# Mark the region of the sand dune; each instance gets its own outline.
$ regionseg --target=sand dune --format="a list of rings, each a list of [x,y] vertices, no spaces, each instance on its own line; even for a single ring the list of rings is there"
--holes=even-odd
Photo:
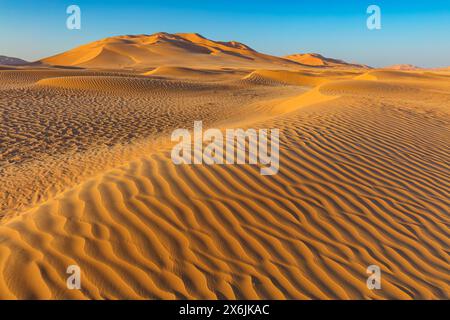
[[[401,81],[406,81],[410,80],[415,81],[423,81],[436,80],[440,77],[445,77],[445,74],[434,74],[430,72],[411,72],[383,70],[378,70],[374,71],[370,71],[358,77],[359,79],[363,79],[374,80],[372,79],[380,80]]]
[[[294,54],[286,56],[283,58],[300,63],[304,65],[318,67],[323,67],[344,68],[359,68],[368,69],[369,67],[365,65],[348,63],[342,60],[328,58],[316,53],[307,53],[303,54]]]
[[[316,75],[311,73],[290,71],[281,70],[257,70],[244,77],[243,79],[256,84],[267,84],[278,85],[276,84],[289,85],[315,86],[328,80],[327,79]]]
[[[397,95],[404,97],[406,93],[413,94],[418,90],[404,86],[396,84],[380,81],[375,83],[371,81],[365,80],[343,80],[330,83],[326,84],[321,87],[321,92],[325,93],[329,95],[340,95],[344,94],[361,95],[367,96],[368,95],[378,95],[391,97]]]
[[[41,86],[55,87],[69,89],[78,89],[100,91],[107,92],[111,94],[115,93],[128,94],[133,94],[137,93],[144,94],[152,94],[156,91],[176,90],[181,91],[206,90],[216,88],[221,90],[228,88],[226,85],[214,85],[204,84],[180,80],[179,81],[171,80],[167,80],[130,77],[98,76],[70,76],[68,77],[57,77],[39,80],[37,84]]]
[[[16,88],[25,88],[35,84],[41,80],[46,80],[58,77],[81,76],[113,76],[117,77],[122,76],[130,76],[130,73],[114,72],[108,72],[93,70],[79,70],[55,68],[39,68],[37,69],[10,69],[0,73],[0,81],[2,81],[2,85],[0,86],[0,90]]]
[[[168,134],[179,126],[190,127],[194,120],[202,119],[208,123],[247,115],[254,110],[245,106],[264,100],[295,95],[304,90],[297,87],[287,87],[274,90],[264,87],[243,86],[235,81],[215,82],[205,82],[177,79],[152,79],[147,76],[93,71],[34,70],[30,71],[4,71],[0,73],[2,121],[0,125],[0,140],[7,148],[1,152],[0,169],[4,181],[0,187],[0,216],[6,215],[5,209],[16,212],[62,190],[74,182],[80,182],[83,178],[125,161],[133,154],[143,152],[141,145],[151,147],[155,139]],[[140,144],[135,152],[133,144]]]
[[[22,59],[0,55],[0,65],[8,65],[15,66],[28,64],[28,62]]]
[[[191,34],[185,33],[171,34],[162,32],[150,35],[120,36],[103,39],[39,61],[48,65],[76,66],[91,68],[102,68],[106,69],[117,68],[143,68],[166,66],[176,66],[212,68],[223,67],[268,67],[275,66],[289,68],[300,66],[293,61],[260,53],[241,43],[233,41],[229,42],[224,42],[209,40],[198,34]]]
[[[247,56],[259,62],[267,59],[243,44],[214,42],[194,34],[161,35],[112,37],[48,59],[46,63],[109,67],[114,66],[139,66],[137,71],[65,70],[0,70],[1,145],[0,166],[0,298],[65,299],[237,299],[425,299],[450,298],[449,253],[450,166],[448,162],[450,94],[450,78],[445,73],[350,69],[346,70],[276,69],[272,60],[271,68],[241,68]],[[274,176],[261,176],[256,165],[174,165],[170,158],[171,142],[167,139],[174,128],[192,128],[194,120],[203,120],[206,127],[280,128],[280,172]],[[151,69],[146,58],[151,47],[155,50],[153,58],[161,52],[189,52],[201,56],[198,66],[162,64]],[[369,290],[366,286],[366,266],[377,264],[383,271],[382,290]],[[66,268],[73,263],[82,269],[82,290],[66,290]],[[215,56],[228,57],[222,65],[208,68]],[[222,69],[237,62],[237,69]]]
[[[248,71],[244,69],[241,70],[237,69],[229,69],[225,68],[215,69],[207,69],[191,68],[172,66],[162,66],[149,71],[142,74],[149,76],[166,78],[173,79],[179,79],[198,80],[203,82],[208,81],[215,81],[228,80],[239,79],[242,75],[247,73]]]
[[[423,68],[414,65],[408,64],[395,64],[397,65],[393,65],[385,67],[384,68],[384,69],[399,70],[407,71],[408,70],[419,70]]]
[[[345,79],[356,77],[354,72],[336,72],[332,71],[324,72],[302,71],[276,70],[263,70],[256,70],[244,77],[243,80],[254,84],[273,85],[293,85],[310,87],[314,87],[316,86],[332,80]]]

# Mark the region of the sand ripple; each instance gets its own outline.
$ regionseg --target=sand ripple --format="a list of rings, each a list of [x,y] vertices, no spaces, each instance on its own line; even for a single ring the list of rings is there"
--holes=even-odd
[[[248,125],[265,128],[282,128],[280,173],[273,176],[261,176],[256,166],[175,166],[170,159],[167,146],[86,180],[4,222],[0,227],[0,298],[82,298],[101,299],[132,298],[179,299],[188,298],[303,299],[312,298],[335,299],[398,298],[434,299],[450,297],[449,250],[450,167],[448,161],[450,136],[448,129],[450,122],[447,115],[436,111],[447,98],[445,93],[432,93],[433,99],[420,100],[431,93],[425,89],[420,91],[394,83],[379,84],[376,79],[325,84],[307,98],[288,100],[300,108]],[[81,291],[68,291],[65,286],[65,268],[71,264],[79,264],[83,273]],[[372,264],[380,265],[383,273],[382,290],[367,290],[365,269]],[[333,95],[333,99],[317,99],[318,94]],[[382,99],[376,96],[381,84],[382,91],[387,96]],[[405,98],[415,94],[416,99],[401,99],[402,91]],[[45,95],[33,101],[46,101]],[[111,122],[110,129],[118,123]]]

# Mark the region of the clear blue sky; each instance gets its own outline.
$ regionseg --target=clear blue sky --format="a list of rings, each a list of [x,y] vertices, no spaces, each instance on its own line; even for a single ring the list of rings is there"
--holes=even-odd
[[[65,1],[53,0],[0,0],[0,54],[31,60],[35,60],[67,50],[79,45],[113,35],[152,33],[162,31],[171,32],[196,32],[214,40],[234,40],[242,42],[261,52],[277,55],[283,55],[301,52],[316,52],[330,57],[377,66],[406,63],[427,67],[450,66],[450,0],[431,0],[427,1],[411,0],[348,0],[344,1],[300,0],[293,1],[279,0],[191,0],[187,1],[163,0],[159,1],[146,0],[110,1],[80,0]],[[66,7],[72,4],[80,5],[82,15],[82,30],[66,30]],[[382,11],[382,29],[371,31],[366,28],[366,10],[369,4],[378,4]]]

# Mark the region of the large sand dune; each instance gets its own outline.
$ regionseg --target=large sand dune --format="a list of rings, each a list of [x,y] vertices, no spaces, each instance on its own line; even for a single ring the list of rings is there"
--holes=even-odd
[[[368,69],[369,67],[365,65],[348,63],[342,60],[328,58],[316,53],[305,53],[301,54],[294,54],[286,56],[283,58],[300,63],[304,65],[319,67],[325,67],[346,68],[350,68],[348,67],[357,68]]]
[[[250,54],[257,61],[267,60],[240,43],[212,43],[197,35],[120,37],[104,40],[49,59],[45,63],[109,67],[138,65],[147,67],[134,72],[43,68],[34,70],[0,70],[1,145],[0,170],[2,181],[0,188],[0,298],[161,299],[195,298],[214,299],[296,299],[449,298],[449,209],[450,184],[449,143],[450,78],[445,73],[350,70],[280,70],[283,60],[272,62],[272,69],[222,69]],[[261,176],[256,165],[173,165],[170,156],[169,134],[176,128],[192,128],[194,120],[203,120],[206,127],[280,128],[281,132],[280,171],[276,176]],[[195,68],[163,65],[154,69],[146,62],[150,44],[155,58],[159,50],[186,51],[210,55]],[[67,290],[65,268],[74,263],[82,269],[82,290]],[[382,290],[368,290],[366,268],[374,263],[382,268]],[[208,69],[216,57],[226,55],[225,63]]]
[[[117,36],[103,39],[42,60],[39,62],[50,65],[73,66],[96,68],[144,68],[165,66],[218,67],[271,67],[275,66],[289,68],[301,65],[291,60],[260,53],[241,43],[233,41],[229,42],[214,41],[197,34],[182,33],[172,34],[162,32],[150,35]]]

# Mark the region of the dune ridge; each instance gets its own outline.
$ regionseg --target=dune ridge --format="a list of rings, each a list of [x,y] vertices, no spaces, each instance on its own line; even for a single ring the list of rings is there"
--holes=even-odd
[[[145,68],[165,66],[208,67],[238,67],[275,66],[289,68],[300,66],[296,62],[286,59],[257,52],[245,44],[234,41],[227,42],[210,40],[198,34],[192,33],[181,33],[173,34],[161,32],[150,35],[135,35],[110,37],[81,46],[54,56],[42,59],[38,62],[48,65],[75,66],[89,68],[100,68],[104,69],[119,68]]]
[[[0,65],[15,66],[24,65],[30,63],[26,61],[25,60],[13,57],[6,56],[2,55],[0,55]]]
[[[316,53],[306,53],[302,54],[301,53],[297,54],[292,54],[283,57],[286,59],[300,63],[304,65],[318,67],[324,67],[345,68],[355,68],[370,69],[370,67],[365,65],[349,63],[342,60],[328,58]]]

